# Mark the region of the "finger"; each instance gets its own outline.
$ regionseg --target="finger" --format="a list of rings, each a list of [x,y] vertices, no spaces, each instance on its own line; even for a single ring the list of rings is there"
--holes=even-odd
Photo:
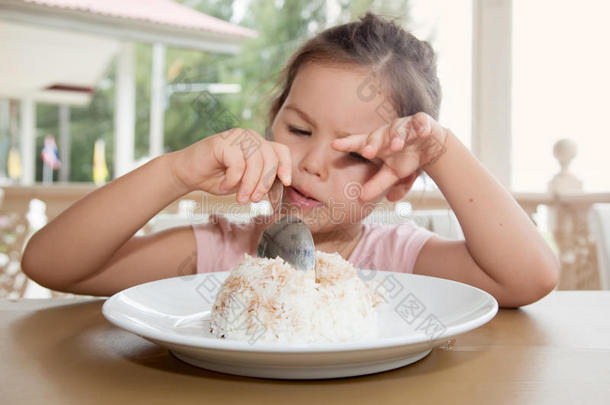
[[[290,186],[291,182],[292,172],[292,159],[289,148],[285,145],[280,143],[272,142],[271,144],[277,156],[279,165],[278,170],[278,176],[285,186]]]
[[[407,132],[407,124],[411,117],[403,117],[393,121],[390,131],[390,149],[394,152],[402,150],[406,142]]]
[[[368,181],[364,184],[360,199],[363,201],[368,201],[376,199],[380,196],[391,186],[400,179],[389,166],[384,166]]]
[[[366,144],[367,139],[369,134],[367,132],[362,134],[354,134],[341,138],[336,139],[331,142],[331,147],[337,150],[344,151],[358,151],[362,149]]]
[[[263,147],[261,151],[263,158],[263,165],[260,177],[250,197],[251,201],[258,202],[267,192],[273,183],[278,169],[278,160],[273,149],[270,147]]]
[[[382,147],[387,136],[387,131],[390,125],[385,125],[377,129],[368,135],[366,145],[362,149],[361,153],[365,158],[370,159],[374,158]]]
[[[238,202],[242,203],[246,203],[256,186],[261,175],[263,167],[263,158],[259,148],[256,152],[250,153],[246,159],[246,168],[242,178],[240,188],[237,197]]]
[[[406,135],[405,142],[411,144],[414,142],[416,142],[418,138],[417,131],[415,127],[414,116],[410,116],[408,121],[406,125]]]
[[[239,183],[244,173],[246,167],[246,163],[242,152],[236,148],[223,148],[222,153],[222,164],[227,167],[225,173],[223,182],[220,185],[220,190],[227,192],[235,188]]]
[[[430,118],[427,113],[420,112],[413,115],[413,124],[417,137],[425,137],[429,135],[431,128],[430,122]]]

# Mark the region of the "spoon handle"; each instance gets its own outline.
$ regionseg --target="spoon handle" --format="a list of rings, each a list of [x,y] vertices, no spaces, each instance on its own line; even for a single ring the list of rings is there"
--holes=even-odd
[[[275,214],[280,212],[282,203],[284,187],[278,176],[276,177],[273,183],[268,192],[268,196],[271,207],[271,215]]]

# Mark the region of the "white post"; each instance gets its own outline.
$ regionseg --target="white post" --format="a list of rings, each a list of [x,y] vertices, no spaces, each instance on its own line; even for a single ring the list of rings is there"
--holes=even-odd
[[[133,43],[129,42],[125,42],[121,44],[117,60],[117,65],[115,91],[114,134],[114,177],[116,178],[130,171],[132,167],[134,156],[135,116],[135,74],[134,51]]]
[[[473,49],[472,134],[472,149],[475,155],[507,188],[511,187],[511,96],[512,56],[511,48],[512,16],[512,0],[473,0]]]
[[[152,61],[151,99],[150,102],[150,122],[149,145],[149,156],[152,158],[161,155],[164,151],[164,106],[165,76],[165,59],[166,49],[164,45],[156,42],[153,46]]]
[[[59,152],[61,164],[59,171],[59,181],[66,182],[69,180],[70,164],[70,106],[63,104],[59,106]]]
[[[7,164],[9,148],[10,144],[9,129],[10,112],[9,103],[9,99],[0,99],[0,182],[4,181],[8,176],[6,168]],[[1,207],[1,200],[0,205]]]
[[[36,153],[35,148],[36,106],[34,101],[29,98],[20,100],[20,146],[22,169],[22,174],[20,184],[25,185],[33,185],[35,178],[35,159]]]

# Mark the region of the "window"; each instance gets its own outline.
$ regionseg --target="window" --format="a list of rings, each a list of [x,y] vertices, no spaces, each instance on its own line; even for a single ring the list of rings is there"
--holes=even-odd
[[[569,169],[583,181],[585,192],[610,191],[610,161],[608,154],[610,143],[610,130],[605,121],[610,112],[610,105],[607,100],[610,89],[610,59],[607,52],[610,27],[607,20],[610,13],[610,3],[597,0],[585,0],[577,2],[560,0],[513,0],[513,89],[512,111],[513,153],[513,189],[517,191],[545,191],[548,182],[560,169],[552,153],[553,144],[559,139],[570,138],[577,143],[579,152]]]

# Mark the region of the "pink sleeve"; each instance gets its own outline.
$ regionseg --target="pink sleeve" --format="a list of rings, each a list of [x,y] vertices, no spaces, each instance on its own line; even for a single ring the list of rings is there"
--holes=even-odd
[[[397,225],[387,224],[369,224],[360,248],[355,256],[350,260],[354,266],[364,269],[392,271],[398,272],[413,273],[415,263],[421,249],[427,241],[434,233],[412,222],[408,222]]]
[[[196,224],[191,225],[194,233],[197,249],[197,273],[205,273],[223,271],[228,271],[242,260],[245,253],[255,255],[257,241],[256,228],[253,223],[238,223],[230,221],[228,218],[220,214],[210,214],[208,223]]]
[[[396,231],[391,233],[396,239],[396,246],[398,250],[395,255],[395,259],[393,264],[395,271],[413,273],[416,261],[423,246],[434,233],[422,227],[418,226],[413,223],[406,223],[396,226]]]

